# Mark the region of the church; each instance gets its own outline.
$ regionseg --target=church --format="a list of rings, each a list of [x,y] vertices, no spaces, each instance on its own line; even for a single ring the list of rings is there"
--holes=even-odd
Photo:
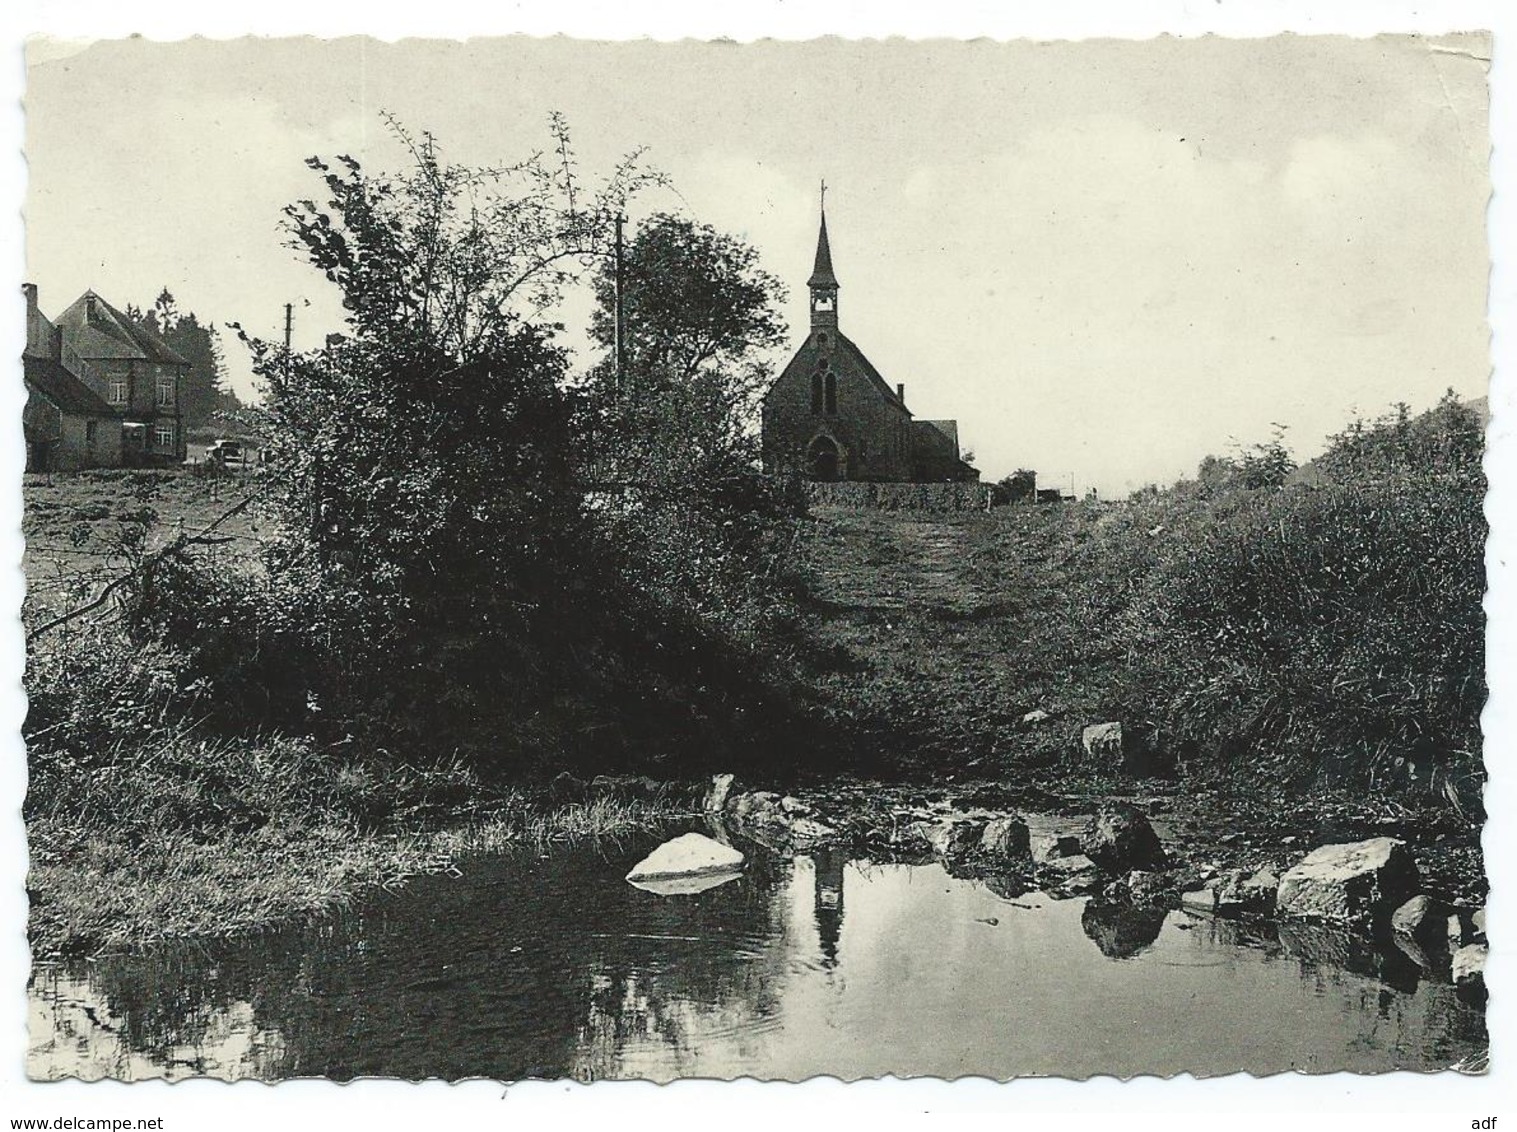
[[[905,404],[905,384],[891,386],[855,343],[839,330],[838,303],[839,282],[834,271],[823,207],[813,272],[807,282],[810,295],[810,326],[808,336],[766,394],[762,406],[762,447],[766,471],[795,473],[814,481],[897,482],[977,482],[980,472],[960,457],[956,420],[916,420]]]

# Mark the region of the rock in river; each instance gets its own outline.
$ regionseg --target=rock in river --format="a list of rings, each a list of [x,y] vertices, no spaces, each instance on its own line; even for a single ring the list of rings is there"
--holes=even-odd
[[[1029,855],[1030,841],[1028,825],[1020,816],[1012,815],[991,819],[984,828],[979,845],[979,852],[988,859],[1000,862],[1025,861]]]
[[[1133,805],[1117,802],[1110,802],[1102,805],[1086,826],[1081,839],[1082,852],[1106,873],[1123,876],[1132,870],[1161,870],[1167,863],[1163,847],[1145,816]]]
[[[948,861],[957,861],[969,855],[980,847],[987,825],[985,819],[967,818],[950,818],[934,822],[928,821],[915,823],[917,833],[931,848],[936,854]]]
[[[1391,926],[1395,933],[1413,941],[1425,950],[1435,950],[1446,943],[1446,926],[1449,909],[1426,894],[1419,893],[1398,907],[1391,918]]]
[[[641,882],[733,872],[742,867],[745,858],[742,853],[707,836],[693,832],[682,835],[662,844],[636,865],[626,877],[628,881]]]
[[[1382,837],[1355,843],[1328,845],[1315,850],[1282,876],[1277,895],[1277,909],[1281,916],[1324,920],[1347,924],[1366,924],[1396,908],[1418,891],[1418,870],[1405,843],[1397,839]]]
[[[1044,835],[1031,844],[1030,851],[1034,864],[1041,865],[1056,859],[1081,855],[1080,837],[1072,834]]]

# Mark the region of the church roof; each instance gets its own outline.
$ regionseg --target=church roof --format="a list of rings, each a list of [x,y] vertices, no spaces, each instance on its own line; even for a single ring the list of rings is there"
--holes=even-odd
[[[895,391],[853,341],[840,332],[836,332],[837,342],[844,352],[852,357],[886,401],[905,409],[906,407]]]
[[[811,288],[821,287],[838,288],[840,285],[835,275],[832,263],[825,216],[825,211],[821,216],[821,220],[816,255],[813,272],[806,285]]]

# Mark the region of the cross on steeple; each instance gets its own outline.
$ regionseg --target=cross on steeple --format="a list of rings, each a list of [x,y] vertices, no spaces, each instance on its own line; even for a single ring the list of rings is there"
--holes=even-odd
[[[806,283],[811,293],[811,323],[813,328],[835,328],[837,324],[837,296],[839,284],[833,269],[827,230],[825,211],[826,182],[821,180],[821,201],[822,205],[814,270]]]

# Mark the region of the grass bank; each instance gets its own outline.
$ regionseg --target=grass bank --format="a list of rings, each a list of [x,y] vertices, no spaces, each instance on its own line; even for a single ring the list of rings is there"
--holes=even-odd
[[[58,813],[35,817],[28,824],[31,855],[28,889],[32,905],[29,933],[33,954],[40,958],[132,950],[160,939],[228,937],[264,929],[279,923],[332,911],[376,888],[394,887],[417,875],[448,871],[466,854],[525,848],[536,851],[555,843],[645,829],[678,816],[686,808],[674,801],[600,798],[558,806],[520,792],[508,791],[447,811],[365,825],[335,807],[284,814],[256,828],[210,833],[178,829],[123,830],[96,823],[87,826]],[[375,791],[403,790],[405,786],[375,780]]]

